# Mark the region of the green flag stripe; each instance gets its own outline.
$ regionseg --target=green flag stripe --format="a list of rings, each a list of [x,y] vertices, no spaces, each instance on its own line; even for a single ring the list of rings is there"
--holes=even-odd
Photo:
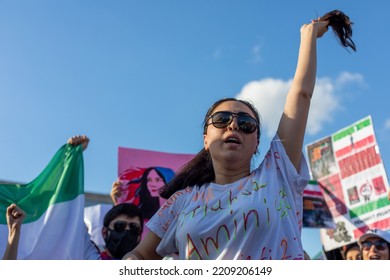
[[[385,198],[381,198],[375,201],[372,201],[362,206],[354,208],[349,211],[350,218],[355,218],[361,215],[366,214],[373,211],[389,205],[390,205],[390,202],[387,197],[383,197]]]
[[[341,131],[333,135],[332,139],[335,142],[339,140],[345,138],[343,137],[348,137],[356,131],[358,131],[362,129],[371,125],[371,121],[370,118],[367,118],[359,122],[355,125],[348,127]]]
[[[334,143],[335,142],[339,140],[349,136],[355,132],[355,128],[352,126],[353,127],[349,127],[334,135],[333,135],[332,139]]]
[[[361,130],[362,129],[371,125],[371,121],[370,118],[368,118],[358,123],[356,126],[357,131]]]
[[[67,144],[59,149],[47,166],[38,177],[28,184],[0,184],[0,224],[6,224],[6,216],[5,218],[6,209],[10,204],[15,203],[26,212],[26,216],[24,223],[33,222],[40,218],[50,205],[75,199],[79,195],[84,193],[84,178],[82,150],[81,144],[77,147]]]

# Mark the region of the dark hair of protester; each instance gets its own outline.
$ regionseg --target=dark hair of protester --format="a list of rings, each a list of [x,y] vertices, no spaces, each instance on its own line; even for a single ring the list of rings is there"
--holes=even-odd
[[[341,255],[342,255],[344,260],[360,260],[361,258],[361,251],[359,246],[357,242],[356,242],[349,244],[342,247],[341,250]]]
[[[122,203],[112,207],[106,214],[103,221],[102,235],[105,242],[105,248],[104,252],[101,252],[101,259],[105,260],[120,259],[128,252],[134,249],[140,242],[143,229],[143,218],[140,210],[136,205],[128,203]],[[129,227],[129,229],[125,228]]]
[[[182,168],[171,181],[166,184],[162,189],[161,194],[160,192],[161,197],[168,199],[172,194],[189,186],[202,185],[211,182],[215,180],[215,174],[211,159],[210,152],[205,150],[204,147],[194,158],[185,165]],[[239,100],[235,98],[226,98],[217,101],[210,107],[206,114],[203,122],[203,126],[204,130],[203,134],[206,134],[207,126],[207,122],[216,107],[221,104],[227,101],[235,101],[240,102],[250,108],[254,115],[259,125],[256,131],[257,135],[257,139],[260,139],[260,132],[261,128],[260,117],[258,112],[254,106],[250,102],[243,100]]]
[[[342,46],[346,48],[350,48],[354,51],[356,51],[356,47],[355,44],[351,38],[352,36],[352,24],[353,24],[348,16],[342,12],[338,10],[334,10],[330,12],[329,12],[322,16],[319,20],[322,21],[329,21],[329,22],[328,26],[332,27],[332,28],[334,32],[338,38]]]
[[[108,211],[105,216],[103,222],[103,226],[108,228],[110,222],[118,216],[123,214],[129,217],[139,217],[140,221],[141,228],[141,232],[143,230],[144,222],[144,220],[141,212],[137,206],[133,204],[127,203],[122,203],[115,206]]]

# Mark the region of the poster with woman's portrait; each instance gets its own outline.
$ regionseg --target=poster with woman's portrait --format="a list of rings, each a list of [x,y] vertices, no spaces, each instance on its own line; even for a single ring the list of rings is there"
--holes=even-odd
[[[117,203],[133,203],[139,207],[143,215],[145,220],[149,220],[165,201],[159,194],[162,187],[171,180],[177,171],[185,164],[195,156],[192,154],[178,154],[153,151],[129,148],[119,147],[118,152],[118,179],[121,183],[120,190],[120,196]]]

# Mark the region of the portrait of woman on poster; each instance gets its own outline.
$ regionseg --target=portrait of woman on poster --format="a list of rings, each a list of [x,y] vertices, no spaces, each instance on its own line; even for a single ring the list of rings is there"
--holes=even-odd
[[[133,203],[139,207],[146,221],[149,220],[165,201],[159,194],[160,189],[174,177],[174,172],[171,168],[157,167],[141,168],[134,168],[126,170],[120,177],[119,180],[114,182],[112,187],[111,196],[114,204],[127,203]]]
[[[157,211],[160,207],[165,201],[160,195],[160,189],[174,176],[174,172],[170,168],[156,167],[152,167],[147,169],[146,170],[141,179],[140,187],[136,190],[136,197],[139,197],[139,207],[146,220],[149,220]]]

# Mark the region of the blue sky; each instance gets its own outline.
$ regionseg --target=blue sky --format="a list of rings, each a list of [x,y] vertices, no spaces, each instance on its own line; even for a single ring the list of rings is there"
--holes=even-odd
[[[305,144],[309,144],[367,116],[372,116],[378,143],[385,166],[389,166],[390,154],[390,124],[388,88],[390,59],[388,34],[390,27],[387,18],[390,5],[385,1],[298,0],[294,1],[235,1],[231,0],[197,1],[131,1],[26,1],[0,1],[0,95],[2,107],[0,111],[0,126],[2,133],[0,149],[0,179],[28,182],[34,179],[43,169],[57,150],[73,135],[86,134],[91,140],[88,150],[84,153],[85,167],[85,188],[87,192],[108,193],[117,174],[117,151],[119,146],[174,153],[197,153],[202,147],[202,119],[209,106],[222,97],[242,96],[254,101],[263,119],[263,133],[260,160],[268,149],[270,137],[275,133],[289,84],[294,74],[298,50],[300,26],[333,9],[339,9],[348,14],[353,22],[353,39],[357,47],[357,53],[349,52],[340,46],[332,31],[318,41],[318,79],[312,104]],[[311,256],[321,249],[318,230],[303,229],[303,243]]]

